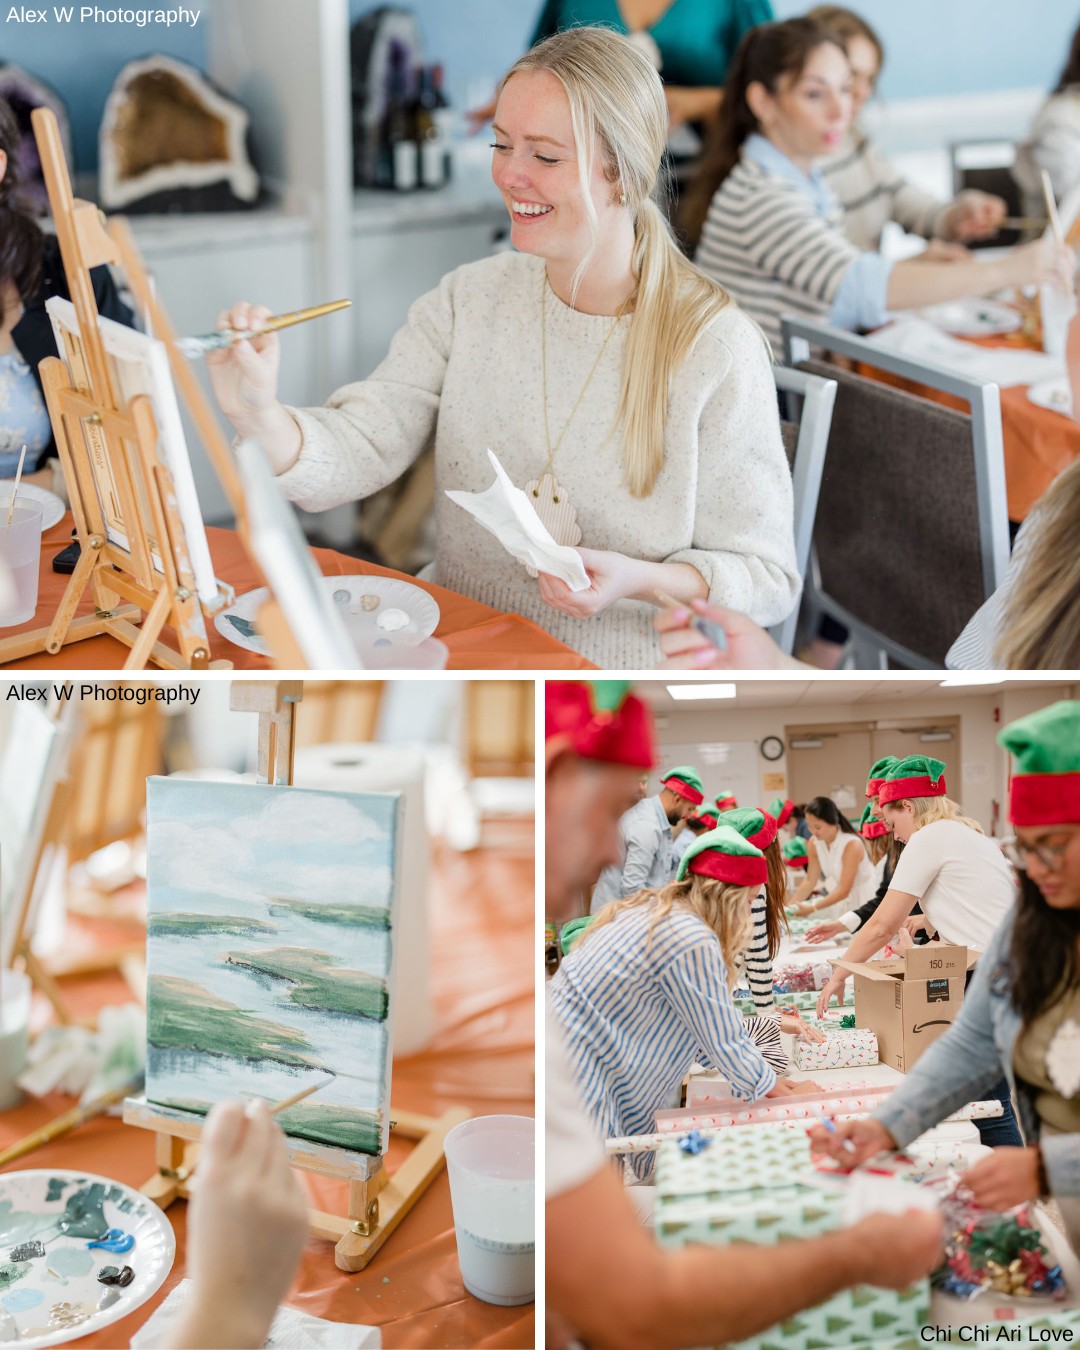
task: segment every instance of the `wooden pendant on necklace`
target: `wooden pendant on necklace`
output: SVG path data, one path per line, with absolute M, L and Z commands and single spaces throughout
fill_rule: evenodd
M 528 499 L 536 511 L 539 518 L 557 544 L 575 546 L 581 541 L 582 532 L 577 520 L 577 513 L 552 473 L 545 473 L 539 478 L 526 483 L 524 490 Z M 530 576 L 537 577 L 537 570 L 527 567 Z

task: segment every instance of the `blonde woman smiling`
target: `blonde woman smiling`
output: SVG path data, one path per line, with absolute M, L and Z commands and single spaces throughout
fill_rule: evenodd
M 212 359 L 209 369 L 219 404 L 241 434 L 260 440 L 287 497 L 312 510 L 369 495 L 399 477 L 433 439 L 435 448 L 438 544 L 432 579 L 474 599 L 524 615 L 604 668 L 653 666 L 659 654 L 651 624 L 658 590 L 685 602 L 708 597 L 772 624 L 791 610 L 797 594 L 790 475 L 782 447 L 769 354 L 762 336 L 722 289 L 683 258 L 654 199 L 668 122 L 660 79 L 646 58 L 626 39 L 605 29 L 575 28 L 548 39 L 519 60 L 501 84 L 494 121 L 493 178 L 507 205 L 515 250 L 457 269 L 415 304 L 385 359 L 369 379 L 337 390 L 324 409 L 288 409 L 275 397 L 279 346 L 272 335 L 238 345 Z M 519 488 L 552 474 L 557 495 L 576 511 L 590 586 L 577 594 L 550 575 L 535 580 L 444 493 L 445 488 L 480 491 L 490 486 L 489 446 Z M 254 326 L 267 311 L 240 303 L 220 322 Z

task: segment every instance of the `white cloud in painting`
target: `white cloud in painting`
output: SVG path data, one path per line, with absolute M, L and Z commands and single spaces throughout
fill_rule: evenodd
M 265 795 L 270 798 L 260 811 L 244 815 L 237 819 L 232 828 L 236 838 L 260 844 L 268 841 L 278 842 L 284 831 L 308 845 L 319 844 L 349 847 L 362 842 L 387 840 L 387 832 L 358 807 L 341 797 L 303 790 L 275 790 Z

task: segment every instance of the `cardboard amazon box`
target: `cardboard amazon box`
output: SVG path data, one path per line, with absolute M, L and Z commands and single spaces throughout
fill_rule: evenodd
M 911 949 L 902 957 L 865 962 L 833 961 L 834 966 L 854 974 L 854 1005 L 857 1026 L 872 1029 L 877 1035 L 881 1062 L 907 1073 L 931 1044 L 948 1028 L 957 1016 L 963 999 L 967 972 L 979 955 L 962 946 L 933 943 Z

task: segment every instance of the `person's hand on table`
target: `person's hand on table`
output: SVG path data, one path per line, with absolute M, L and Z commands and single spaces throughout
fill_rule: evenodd
M 263 1347 L 276 1310 L 291 1284 L 307 1235 L 307 1196 L 290 1166 L 285 1139 L 264 1104 L 232 1101 L 217 1104 L 207 1118 L 192 1183 L 187 1225 L 187 1270 L 193 1285 L 188 1304 L 170 1333 L 170 1348 Z
M 781 1014 L 780 1023 L 782 1032 L 792 1035 L 799 1039 L 812 1043 L 821 1043 L 825 1038 L 824 1034 L 820 1029 L 805 1022 L 797 1010 L 792 1012 Z
M 775 1084 L 765 1095 L 765 1099 L 772 1100 L 781 1099 L 796 1095 L 801 1091 L 805 1090 L 801 1082 L 792 1079 L 778 1078 Z
M 1048 284 L 1054 285 L 1066 295 L 1073 295 L 1076 278 L 1076 255 L 1068 245 L 1058 245 L 1050 236 L 1015 248 L 1004 260 L 1010 285 L 1018 286 Z
M 961 191 L 942 217 L 942 232 L 947 239 L 962 240 L 987 238 L 997 233 L 1007 214 L 1007 204 L 1002 198 L 976 190 Z
M 589 588 L 574 593 L 561 579 L 542 572 L 537 575 L 541 597 L 552 607 L 573 617 L 584 618 L 595 616 L 618 601 L 635 595 L 639 591 L 640 573 L 639 561 L 617 552 L 578 548 L 590 581 Z
M 941 239 L 931 239 L 924 251 L 918 255 L 920 260 L 940 262 L 945 263 L 971 261 L 971 252 L 962 244 Z
M 961 1182 L 971 1190 L 977 1203 L 991 1210 L 1004 1211 L 1026 1202 L 1037 1199 L 1041 1192 L 1039 1150 L 1035 1147 L 1002 1146 L 993 1149 L 990 1155 L 981 1159 L 961 1177 Z
M 818 1017 L 824 1017 L 832 998 L 837 997 L 838 1006 L 842 1006 L 843 991 L 847 976 L 846 972 L 836 969 L 832 975 L 820 991 L 816 1007 Z
M 769 634 L 745 614 L 701 600 L 693 600 L 690 604 L 660 609 L 654 621 L 664 659 L 663 668 L 761 669 L 808 668 L 786 655 Z M 728 640 L 727 651 L 721 652 L 688 623 L 693 613 L 720 625 Z
M 789 912 L 793 912 L 798 917 L 808 917 L 816 911 L 816 903 L 812 898 L 800 902 L 793 906 L 789 907 Z
M 847 1167 L 853 1167 L 870 1160 L 881 1152 L 896 1150 L 896 1141 L 884 1125 L 870 1117 L 862 1119 L 834 1122 L 835 1129 L 829 1130 L 820 1124 L 810 1131 L 809 1138 L 812 1154 L 824 1155 L 842 1163 Z M 853 1147 L 850 1151 L 844 1144 L 849 1139 Z
M 837 920 L 819 923 L 807 932 L 805 940 L 808 943 L 817 944 L 822 943 L 831 938 L 848 932 L 844 924 Z

